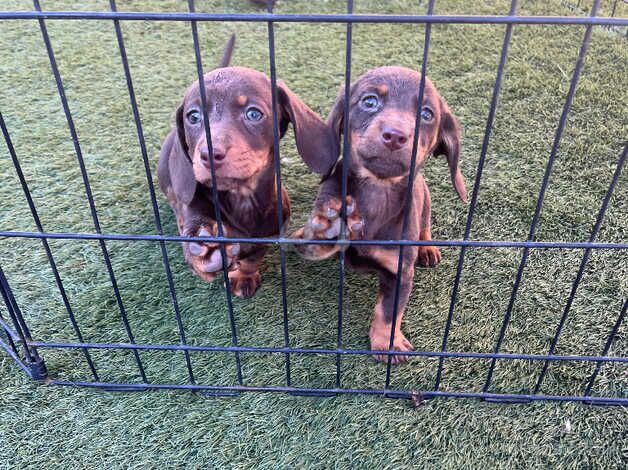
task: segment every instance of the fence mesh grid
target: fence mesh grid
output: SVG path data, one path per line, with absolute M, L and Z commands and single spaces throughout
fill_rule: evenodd
M 605 338 L 603 350 L 586 355 L 558 355 L 556 348 L 592 252 L 596 250 L 627 250 L 628 243 L 604 243 L 596 240 L 626 160 L 627 148 L 624 144 L 588 240 L 582 242 L 534 241 L 546 192 L 586 56 L 594 26 L 627 27 L 628 19 L 615 17 L 618 1 L 613 2 L 611 16 L 598 16 L 601 0 L 594 0 L 588 16 L 517 16 L 517 0 L 512 0 L 508 13 L 502 16 L 434 15 L 434 0 L 428 0 L 425 14 L 401 15 L 353 14 L 353 0 L 347 0 L 345 14 L 273 14 L 273 1 L 268 2 L 266 13 L 205 13 L 196 11 L 194 0 L 188 0 L 188 11 L 176 13 L 119 12 L 115 0 L 109 0 L 110 11 L 42 11 L 39 0 L 33 0 L 33 12 L 0 12 L 0 21 L 37 20 L 70 134 L 93 224 L 93 233 L 46 232 L 41 221 L 9 132 L 9 124 L 0 113 L 0 125 L 8 151 L 38 231 L 0 231 L 0 237 L 40 240 L 75 336 L 75 341 L 55 342 L 33 337 L 5 273 L 0 265 L 0 288 L 8 317 L 0 320 L 6 339 L 0 339 L 0 346 L 32 378 L 59 385 L 72 385 L 118 390 L 185 389 L 215 395 L 235 395 L 244 391 L 280 391 L 298 395 L 371 394 L 419 400 L 437 397 L 472 397 L 501 402 L 527 402 L 535 400 L 555 400 L 605 404 L 628 405 L 626 396 L 593 396 L 592 389 L 604 364 L 616 364 L 624 368 L 628 357 L 608 355 L 626 314 L 628 299 L 618 309 L 616 320 Z M 217 237 L 185 237 L 164 234 L 145 137 L 125 46 L 121 22 L 140 21 L 177 21 L 190 23 L 198 80 L 204 76 L 198 22 L 266 22 L 273 110 L 273 133 L 279 228 L 284 226 L 281 195 L 282 181 L 277 104 L 277 77 L 275 58 L 275 22 L 341 23 L 346 25 L 345 83 L 351 83 L 352 47 L 352 27 L 358 23 L 400 23 L 425 25 L 421 78 L 418 94 L 421 103 L 424 90 L 432 26 L 440 24 L 483 24 L 506 25 L 462 240 L 407 240 L 410 203 L 404 206 L 402 234 L 400 240 L 308 240 L 294 240 L 281 235 L 276 238 L 228 238 L 224 236 L 216 187 L 211 188 L 218 228 Z M 338 269 L 338 297 L 335 348 L 291 347 L 288 320 L 286 246 L 295 243 L 326 243 L 346 245 L 375 245 L 399 247 L 393 325 L 397 315 L 404 247 L 428 245 L 460 248 L 440 350 L 403 352 L 393 351 L 395 329 L 391 328 L 389 350 L 380 353 L 387 356 L 382 388 L 348 388 L 343 385 L 343 364 L 346 358 L 357 356 L 367 360 L 372 350 L 346 348 L 343 343 L 343 327 L 345 280 L 345 251 L 340 251 Z M 471 240 L 471 230 L 478 202 L 478 197 L 514 25 L 566 25 L 583 28 L 584 33 L 545 168 L 527 238 L 523 241 Z M 113 24 L 148 187 L 156 235 L 107 233 L 102 231 L 79 138 L 46 22 L 61 20 L 111 20 Z M 492 352 L 449 351 L 448 345 L 467 250 L 478 248 L 521 248 L 521 256 L 509 299 Z M 582 251 L 582 257 L 561 316 L 545 354 L 504 353 L 502 348 L 530 252 L 535 249 L 568 249 Z M 226 242 L 274 244 L 279 248 L 283 347 L 240 346 L 224 246 Z M 226 301 L 231 342 L 229 346 L 192 345 L 188 343 L 166 244 L 193 240 L 219 243 L 222 254 Z M 111 260 L 108 244 L 114 241 L 157 243 L 159 247 L 177 327 L 179 344 L 146 344 L 136 341 Z M 98 243 L 127 339 L 124 343 L 89 342 L 85 340 L 48 241 L 56 239 L 92 241 Z M 438 359 L 433 387 L 422 390 L 403 390 L 391 384 L 392 360 L 395 354 Z M 500 361 L 523 361 L 537 361 L 542 365 L 532 390 L 527 393 L 492 393 L 491 389 L 495 367 Z M 335 387 L 306 387 L 295 385 L 291 377 L 291 359 L 294 354 L 335 356 Z M 481 391 L 449 391 L 442 388 L 443 369 L 448 359 L 487 360 L 490 364 Z M 543 383 L 550 365 L 554 362 L 595 364 L 594 368 L 579 394 L 552 395 L 543 393 Z M 185 360 L 187 383 L 150 383 L 140 351 L 181 352 Z M 284 359 L 285 386 L 254 386 L 255 378 L 244 375 L 241 357 L 245 353 L 266 353 L 282 355 Z M 225 385 L 200 382 L 195 374 L 192 354 L 228 353 L 235 358 L 235 384 Z M 139 383 L 101 381 L 94 356 L 94 351 L 128 351 L 134 356 Z M 89 380 L 58 380 L 45 369 L 46 349 L 66 349 L 80 352 L 91 376 Z M 347 180 L 351 141 L 345 137 L 342 147 L 342 218 L 346 217 Z M 406 202 L 412 195 L 421 120 L 419 107 L 416 118 L 412 156 Z M 215 170 L 204 87 L 200 87 L 202 106 L 213 181 Z M 345 87 L 345 116 L 349 115 L 349 87 Z M 349 119 L 344 119 L 345 136 L 349 135 Z

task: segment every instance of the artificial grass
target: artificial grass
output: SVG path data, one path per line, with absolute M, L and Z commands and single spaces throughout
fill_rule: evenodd
M 406 403 L 359 397 L 318 400 L 258 394 L 216 401 L 180 393 L 108 394 L 102 392 L 41 387 L 29 383 L 2 355 L 0 447 L 13 466 L 56 464 L 139 466 L 338 466 L 391 467 L 410 463 L 457 468 L 500 459 L 503 466 L 621 467 L 627 456 L 621 434 L 627 430 L 625 410 L 566 405 L 494 406 L 473 401 L 439 400 L 414 410 Z M 478 239 L 525 239 L 583 31 L 583 27 L 515 26 L 471 237 Z M 154 233 L 153 217 L 112 21 L 47 21 L 76 125 L 103 232 Z M 619 32 L 596 27 L 544 204 L 537 240 L 587 240 L 626 135 L 627 41 Z M 0 21 L 0 71 L 10 92 L 0 95 L 0 105 L 46 231 L 94 231 L 74 152 L 36 21 Z M 472 188 L 505 26 L 491 25 L 434 25 L 427 73 L 464 125 L 462 173 Z M 176 105 L 196 73 L 189 24 L 174 22 L 123 22 L 124 36 L 153 170 Z M 492 351 L 522 250 L 477 248 L 468 250 L 449 345 L 455 351 Z M 580 250 L 532 250 L 502 351 L 544 354 L 547 350 L 582 255 Z M 326 115 L 344 78 L 344 25 L 276 24 L 277 75 L 317 111 Z M 158 245 L 151 242 L 106 242 L 137 342 L 177 344 L 177 331 Z M 628 255 L 610 250 L 593 252 L 558 347 L 558 354 L 599 354 L 628 290 Z M 127 342 L 97 242 L 50 241 L 50 245 L 86 341 Z M 36 340 L 76 340 L 39 240 L 1 239 L 0 260 Z M 290 344 L 296 347 L 335 347 L 338 262 L 310 263 L 287 253 Z M 167 244 L 189 344 L 231 344 L 224 293 L 219 282 L 209 285 L 192 276 L 183 261 L 178 243 Z M 403 329 L 419 350 L 439 350 L 459 251 L 449 247 L 439 268 L 418 270 Z M 353 31 L 353 77 L 373 66 L 395 64 L 419 68 L 424 30 L 421 25 L 359 25 Z M 275 249 L 264 263 L 264 286 L 253 299 L 233 302 L 241 346 L 283 346 L 279 258 Z M 208 23 L 199 25 L 205 69 L 215 64 L 231 31 L 239 35 L 233 62 L 268 72 L 266 24 Z M 434 238 L 461 238 L 468 209 L 455 199 L 443 160 L 431 159 L 424 169 L 433 197 Z M 347 273 L 344 347 L 366 349 L 368 324 L 376 293 L 376 279 Z M 282 173 L 293 204 L 293 228 L 305 221 L 319 182 L 298 158 L 291 133 L 282 141 Z M 0 227 L 4 230 L 35 230 L 5 147 L 0 160 Z M 307 387 L 333 386 L 335 375 L 335 356 L 292 355 L 293 384 Z M 481 391 L 489 361 L 452 359 L 445 361 L 443 390 Z M 248 385 L 285 385 L 283 354 L 242 354 L 244 379 Z M 501 361 L 495 371 L 493 392 L 530 392 L 540 368 L 540 363 Z M 590 363 L 552 364 L 542 392 L 577 395 L 594 367 Z M 191 354 L 198 383 L 235 384 L 233 354 Z M 151 382 L 187 382 L 182 353 L 140 352 Z M 628 176 L 622 174 L 598 240 L 625 243 Z M 382 387 L 385 367 L 365 357 L 343 358 L 343 387 Z M 133 355 L 125 352 L 92 351 L 102 381 L 138 381 Z M 431 389 L 438 360 L 416 359 L 393 370 L 392 386 L 407 389 Z M 72 380 L 90 379 L 81 351 L 42 350 L 52 376 Z M 604 366 L 594 389 L 596 395 L 627 396 L 626 366 Z M 438 1 L 435 13 L 506 13 L 509 3 Z M 410 13 L 425 8 L 407 0 L 387 2 L 355 1 L 355 12 Z M 297 1 L 277 1 L 277 12 L 344 12 L 345 3 Z M 560 2 L 521 2 L 521 14 L 588 14 Z M 118 1 L 118 10 L 185 11 L 185 2 Z M 83 2 L 43 1 L 43 9 L 108 10 L 106 0 Z M 198 2 L 198 11 L 249 11 L 249 2 Z M 158 196 L 166 233 L 176 233 L 173 215 L 163 197 Z M 626 325 L 622 326 L 610 354 L 626 355 Z M 2 3 L 5 9 L 32 9 L 28 0 Z

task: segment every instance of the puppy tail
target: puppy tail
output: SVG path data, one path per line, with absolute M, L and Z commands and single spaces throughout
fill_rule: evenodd
M 224 48 L 222 59 L 219 63 L 217 68 L 223 68 L 229 66 L 235 43 L 236 35 L 232 34 Z

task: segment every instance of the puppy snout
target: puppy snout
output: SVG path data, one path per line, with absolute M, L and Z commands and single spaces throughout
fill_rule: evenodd
M 213 153 L 214 161 L 215 165 L 222 163 L 226 156 L 226 152 L 216 145 L 213 149 Z M 200 151 L 200 155 L 201 161 L 204 166 L 209 169 L 211 166 L 209 155 L 209 150 L 207 146 L 203 146 Z
M 408 137 L 401 131 L 397 129 L 389 127 L 383 129 L 381 136 L 383 142 L 386 147 L 392 151 L 398 150 L 405 146 L 408 141 Z

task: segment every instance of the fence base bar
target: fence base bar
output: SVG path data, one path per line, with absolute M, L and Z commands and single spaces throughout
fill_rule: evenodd
M 493 397 L 487 397 L 482 400 L 489 403 L 506 404 L 528 404 L 532 402 L 532 400 L 525 398 L 513 398 Z
M 302 391 L 291 391 L 287 393 L 292 396 L 316 397 L 333 397 L 339 394 L 335 392 L 331 392 L 323 390 L 318 391 L 316 390 L 306 390 Z
M 526 394 L 506 394 L 478 392 L 421 391 L 377 389 L 309 388 L 278 386 L 255 386 L 233 385 L 216 386 L 193 384 L 118 383 L 104 382 L 72 381 L 54 379 L 47 382 L 52 385 L 73 386 L 101 389 L 107 388 L 125 391 L 129 389 L 138 390 L 156 389 L 169 390 L 182 390 L 208 392 L 280 392 L 302 396 L 307 393 L 311 396 L 318 396 L 352 394 L 387 396 L 410 399 L 419 404 L 425 400 L 438 397 L 443 398 L 468 398 L 514 400 L 545 401 L 578 402 L 589 404 L 619 405 L 628 406 L 628 397 L 606 397 L 562 395 Z

